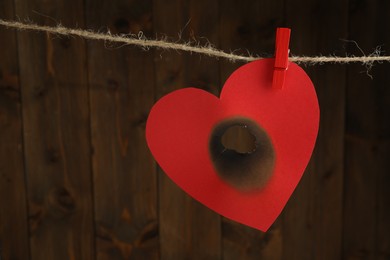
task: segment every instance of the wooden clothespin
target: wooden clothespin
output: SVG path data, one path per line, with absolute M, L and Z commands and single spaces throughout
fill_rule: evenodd
M 290 36 L 291 30 L 288 28 L 277 28 L 276 36 L 275 51 L 275 62 L 273 76 L 273 81 L 272 86 L 276 89 L 282 89 L 284 84 L 286 72 L 288 68 L 289 45 Z

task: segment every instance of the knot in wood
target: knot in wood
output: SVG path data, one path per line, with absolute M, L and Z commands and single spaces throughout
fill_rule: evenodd
M 70 193 L 65 187 L 60 187 L 51 192 L 49 196 L 49 209 L 54 216 L 60 217 L 71 214 L 75 211 L 76 207 L 76 202 L 74 198 Z

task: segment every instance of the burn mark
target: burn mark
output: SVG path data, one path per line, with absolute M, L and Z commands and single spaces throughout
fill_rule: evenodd
M 209 143 L 209 149 L 212 162 L 218 174 L 225 182 L 241 191 L 246 192 L 255 191 L 263 188 L 270 178 L 273 172 L 275 161 L 275 154 L 273 146 L 269 137 L 265 131 L 257 123 L 250 119 L 242 117 L 235 117 L 220 122 L 215 125 L 210 136 Z M 221 139 L 225 132 L 230 128 L 236 126 L 244 127 L 255 137 L 254 144 L 254 150 L 243 153 L 230 149 L 224 146 Z

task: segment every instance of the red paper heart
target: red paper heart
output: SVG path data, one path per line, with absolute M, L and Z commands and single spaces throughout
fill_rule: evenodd
M 146 127 L 146 137 L 148 145 L 154 157 L 166 174 L 180 187 L 191 196 L 211 209 L 228 218 L 255 228 L 266 231 L 281 212 L 299 181 L 311 156 L 317 135 L 319 122 L 319 107 L 314 87 L 310 79 L 300 67 L 293 63 L 289 64 L 283 89 L 272 89 L 272 80 L 274 59 L 262 59 L 245 65 L 236 70 L 227 80 L 219 98 L 205 91 L 194 88 L 187 88 L 175 91 L 160 99 L 151 110 Z M 270 159 L 263 162 L 272 162 L 272 174 L 262 189 L 247 192 L 233 186 L 223 178 L 213 156 L 211 140 L 217 128 L 230 120 L 252 122 L 267 133 L 265 137 L 269 139 L 272 150 Z M 263 155 L 258 159 L 253 159 L 251 163 L 257 163 L 261 167 Z M 242 173 L 245 179 L 246 169 Z M 248 165 L 242 165 L 244 170 Z

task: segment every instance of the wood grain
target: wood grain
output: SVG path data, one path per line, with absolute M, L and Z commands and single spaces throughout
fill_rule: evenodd
M 388 75 L 390 68 L 389 64 L 382 64 L 379 66 L 375 66 L 370 72 L 372 79 L 365 73 L 361 73 L 364 68 L 355 65 L 348 67 L 348 79 L 346 121 L 346 163 L 345 172 L 346 176 L 345 189 L 343 259 L 390 259 L 390 192 L 389 188 L 390 182 L 389 171 L 390 167 L 389 160 L 390 144 L 389 140 L 390 134 L 390 93 L 388 81 Z M 387 14 L 390 4 L 384 1 L 369 2 L 351 1 L 350 6 L 350 38 L 356 40 L 363 51 L 370 51 L 377 46 L 390 46 L 390 36 L 382 30 L 390 27 L 390 19 Z M 361 54 L 361 52 L 354 43 L 348 45 L 350 53 Z
M 219 27 L 220 27 L 221 48 L 225 50 L 235 50 L 235 52 L 246 55 L 247 51 L 264 56 L 265 53 L 272 57 L 274 50 L 276 26 L 283 26 L 283 1 L 256 1 L 251 2 L 239 1 L 219 1 L 220 15 Z M 256 230 L 223 218 L 222 227 L 222 245 L 223 259 L 281 259 L 282 240 L 280 228 L 280 222 L 276 222 L 266 234 Z M 238 63 L 220 62 L 221 81 L 224 82 L 230 75 L 233 71 L 243 64 Z M 237 131 L 236 136 L 231 135 L 230 138 L 235 138 L 244 148 L 251 140 L 243 137 L 242 133 Z
M 283 215 L 283 259 L 339 259 L 341 254 L 342 236 L 343 179 L 344 141 L 344 118 L 346 73 L 345 68 L 337 65 L 323 65 L 305 69 L 311 78 L 315 86 L 319 101 L 321 113 L 320 118 L 320 128 L 315 150 L 310 163 L 300 183 L 287 205 Z M 334 0 L 325 2 L 311 1 L 303 1 L 286 3 L 286 24 L 292 28 L 291 50 L 293 54 L 306 55 L 326 54 L 331 53 L 342 54 L 336 50 L 342 49 L 342 45 L 338 39 L 347 37 L 347 1 Z
M 145 52 L 137 48 L 121 48 L 91 41 L 88 45 L 88 57 L 89 79 L 91 98 L 91 123 L 93 152 L 93 161 L 96 220 L 96 245 L 98 259 L 157 259 L 159 255 L 159 244 L 156 195 L 157 187 L 154 162 L 148 150 L 144 136 L 146 119 L 154 98 L 153 63 L 153 52 Z M 107 25 L 109 31 L 115 34 L 122 33 L 132 33 L 137 34 L 141 31 L 147 36 L 151 36 L 152 28 L 151 15 L 152 1 L 116 1 L 115 5 L 109 1 L 87 1 L 87 21 L 88 27 L 97 30 L 103 25 Z
M 18 70 L 18 57 L 16 41 L 16 33 L 4 28 L 0 28 L 0 130 L 0 259 L 28 259 L 29 253 L 26 199 L 26 190 L 24 173 L 22 131 L 21 98 Z M 0 3 L 0 17 L 7 19 L 14 19 L 14 12 L 13 1 L 5 0 Z
M 368 77 L 364 67 L 357 65 L 319 65 L 305 68 L 317 89 L 321 110 L 320 131 L 314 154 L 303 178 L 281 215 L 268 232 L 263 233 L 221 217 L 194 200 L 174 184 L 156 165 L 146 145 L 144 135 L 145 121 L 154 101 L 173 90 L 189 86 L 202 88 L 217 95 L 228 76 L 242 64 L 192 54 L 155 50 L 144 51 L 131 46 L 123 46 L 23 31 L 17 33 L 5 28 L 0 29 L 0 259 L 295 259 L 390 259 L 390 206 L 389 143 L 390 121 L 389 64 L 377 64 L 370 72 L 374 79 Z M 379 45 L 388 55 L 390 42 L 389 2 L 384 0 L 276 1 L 237 1 L 123 0 L 31 1 L 3 0 L 0 4 L 0 19 L 29 19 L 39 24 L 54 25 L 58 22 L 68 27 L 87 28 L 115 33 L 137 33 L 141 31 L 148 37 L 163 36 L 176 40 L 181 36 L 184 41 L 197 39 L 203 44 L 209 41 L 218 48 L 242 54 L 249 52 L 263 56 L 273 56 L 276 26 L 292 27 L 290 50 L 292 54 L 309 56 L 323 54 L 345 55 L 345 50 L 354 55 L 363 55 L 354 43 L 338 40 L 345 39 L 355 40 L 367 55 Z M 232 144 L 239 147 L 247 143 L 241 132 Z
M 161 259 L 220 259 L 220 216 L 191 198 L 173 183 L 163 172 L 159 169 L 159 205 L 160 225 Z M 200 36 L 205 37 L 211 42 L 218 45 L 218 30 L 217 26 L 218 10 L 216 1 L 196 0 L 188 1 L 171 0 L 167 1 L 154 1 L 154 27 L 156 32 L 161 32 L 176 39 L 179 31 L 184 41 L 195 40 Z M 186 87 L 198 87 L 214 93 L 218 93 L 219 78 L 217 60 L 197 55 L 191 56 L 185 53 L 165 52 L 158 52 L 156 54 L 156 97 L 158 98 L 176 89 Z M 204 39 L 199 39 L 204 44 Z
M 23 118 L 25 147 L 24 151 L 28 192 L 29 224 L 31 252 L 31 259 L 92 259 L 94 254 L 93 241 L 93 213 L 91 191 L 90 145 L 88 96 L 85 45 L 82 40 L 71 38 L 60 38 L 45 34 L 37 34 L 25 32 L 18 32 L 18 46 L 20 69 L 20 78 L 23 106 Z M 64 1 L 15 1 L 17 17 L 30 18 L 41 24 L 54 25 L 54 19 L 69 27 L 83 26 L 83 1 L 75 1 L 70 5 Z M 34 9 L 46 15 L 37 14 Z

